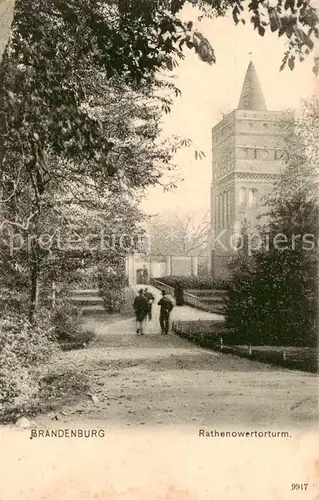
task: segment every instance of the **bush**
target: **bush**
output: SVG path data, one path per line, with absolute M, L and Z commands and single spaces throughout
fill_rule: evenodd
M 127 287 L 120 291 L 118 291 L 113 294 L 111 290 L 105 290 L 103 296 L 104 302 L 104 306 L 110 314 L 116 313 L 125 318 L 131 318 L 135 316 L 133 305 L 134 300 L 137 294 L 134 289 L 130 287 Z
M 316 292 L 315 265 L 307 259 L 306 255 L 296 251 L 289 250 L 281 251 L 276 250 L 269 252 L 259 252 L 255 254 L 250 268 L 246 267 L 245 272 L 237 271 L 228 285 L 228 297 L 225 314 L 226 320 L 226 325 L 229 329 L 229 341 L 233 344 L 274 345 L 289 346 L 315 346 L 317 342 L 316 325 L 317 309 Z
M 103 303 L 105 308 L 108 313 L 119 313 L 121 310 L 124 304 L 124 291 L 120 289 L 121 290 L 113 290 L 105 289 L 102 291 Z
M 8 315 L 0 319 L 0 352 L 2 356 L 6 353 L 11 354 L 24 366 L 28 368 L 45 362 L 50 358 L 54 347 L 54 343 L 53 328 L 48 330 L 48 323 L 46 320 L 42 322 L 39 317 L 35 323 L 31 325 L 26 317 L 14 315 Z
M 184 290 L 191 289 L 196 289 L 201 290 L 208 289 L 206 290 L 219 289 L 224 289 L 227 285 L 227 280 L 215 279 L 210 277 L 188 276 L 167 276 L 165 277 L 153 278 L 159 281 L 168 286 L 174 287 L 179 286 Z
M 54 328 L 54 334 L 58 341 L 65 341 L 73 337 L 77 334 L 80 329 L 80 325 L 81 311 L 75 306 L 68 302 L 65 301 L 58 303 L 55 309 L 52 314 L 52 324 Z
M 104 306 L 107 312 L 112 313 L 117 313 L 121 312 L 125 302 L 125 288 L 128 287 L 128 279 L 123 269 L 114 269 L 109 267 L 105 267 L 105 268 L 101 266 L 99 270 L 99 285 L 100 293 L 103 298 Z
M 5 286 L 1 286 L 0 295 L 0 313 L 3 314 L 18 313 L 22 314 L 26 313 L 28 309 L 29 299 L 28 294 L 24 291 L 11 289 Z
M 78 348 L 85 347 L 96 335 L 92 332 L 87 330 L 83 330 L 81 324 L 81 311 L 75 306 L 68 302 L 63 301 L 57 305 L 52 315 L 52 322 L 54 335 L 61 347 L 65 350 L 77 349 Z
M 94 273 L 92 268 L 91 267 L 87 269 L 79 269 L 74 275 L 73 285 L 76 285 L 76 288 L 83 289 L 90 289 L 98 287 L 98 274 Z
M 30 406 L 35 397 L 39 388 L 39 375 L 42 368 L 56 351 L 56 347 L 53 341 L 52 330 L 48 329 L 47 320 L 42 326 L 39 318 L 35 325 L 30 324 L 27 317 L 11 314 L 3 317 L 0 321 L 0 405 L 3 411 L 7 411 L 10 408 L 24 408 Z

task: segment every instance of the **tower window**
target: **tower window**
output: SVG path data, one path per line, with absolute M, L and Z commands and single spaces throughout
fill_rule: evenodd
M 249 190 L 248 201 L 248 205 L 251 207 L 257 207 L 258 203 L 258 192 L 256 188 L 252 188 L 250 189 Z
M 254 149 L 254 159 L 257 159 L 257 149 Z
M 246 188 L 243 187 L 239 189 L 238 196 L 238 204 L 241 206 L 245 206 L 246 204 Z
M 227 193 L 227 223 L 228 227 L 230 227 L 231 219 L 231 199 L 230 190 L 228 190 Z
M 223 222 L 222 215 L 222 208 L 223 210 L 222 202 L 223 202 L 222 198 L 222 194 L 219 194 L 219 228 L 222 228 L 222 220 Z
M 220 228 L 219 221 L 219 198 L 217 195 L 215 202 L 215 208 L 216 212 L 215 219 L 216 225 L 216 229 L 219 229 Z

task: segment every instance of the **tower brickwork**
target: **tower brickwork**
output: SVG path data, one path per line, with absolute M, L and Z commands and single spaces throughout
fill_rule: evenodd
M 286 129 L 282 129 L 282 123 L 288 113 L 280 111 L 268 111 L 254 65 L 250 63 L 248 67 L 237 109 L 225 116 L 212 130 L 212 155 L 211 214 L 210 257 L 209 268 L 213 276 L 220 277 L 228 274 L 227 263 L 233 254 L 236 238 L 244 225 L 252 230 L 260 221 L 259 217 L 267 211 L 263 199 L 273 188 L 274 182 L 283 165 L 281 157 L 285 146 Z

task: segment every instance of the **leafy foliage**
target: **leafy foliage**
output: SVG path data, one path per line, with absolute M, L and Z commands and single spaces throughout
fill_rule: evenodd
M 20 269 L 20 282 L 23 277 L 30 291 L 31 317 L 36 306 L 40 278 L 45 276 L 46 280 L 75 280 L 75 272 L 86 265 L 90 265 L 96 260 L 101 249 L 91 251 L 97 242 L 92 239 L 101 237 L 101 233 L 133 234 L 133 226 L 140 220 L 140 214 L 133 202 L 137 190 L 158 182 L 165 168 L 169 168 L 172 151 L 170 145 L 155 143 L 159 132 L 159 109 L 154 104 L 150 106 L 148 91 L 136 93 L 118 80 L 110 81 L 100 72 L 96 72 L 94 81 L 90 78 L 85 79 L 87 89 L 82 105 L 89 124 L 94 120 L 100 130 L 102 143 L 112 136 L 112 152 L 107 156 L 103 145 L 98 149 L 95 143 L 94 160 L 83 153 L 77 137 L 72 138 L 79 150 L 65 148 L 64 155 L 50 142 L 54 135 L 39 129 L 39 116 L 33 114 L 32 98 L 29 102 L 29 120 L 18 125 L 7 119 L 10 114 L 24 112 L 28 105 L 27 96 L 23 103 L 24 111 L 20 109 L 23 101 L 19 98 L 12 107 L 6 108 L 7 100 L 2 99 L 5 121 L 12 132 L 9 137 L 3 135 L 3 145 L 8 153 L 2 160 L 2 227 L 6 237 L 3 241 L 18 243 L 13 253 L 9 244 L 2 246 L 1 251 L 3 267 L 10 265 L 8 280 L 15 269 Z M 39 147 L 30 150 L 30 137 L 24 135 L 34 127 L 34 141 L 38 141 L 41 134 L 43 139 Z M 28 157 L 33 159 L 32 173 L 28 166 Z M 69 245 L 71 236 L 76 238 L 78 244 Z M 3 75 L 7 79 L 9 71 L 7 65 L 3 70 Z M 68 144 L 67 137 L 62 138 L 63 143 Z M 81 134 L 85 130 L 81 121 Z M 45 168 L 45 181 L 42 175 Z
M 250 270 L 246 273 L 236 273 L 228 288 L 228 302 L 226 312 L 226 325 L 230 330 L 229 341 L 236 344 L 275 345 L 316 346 L 316 289 L 314 267 L 298 250 L 274 250 L 270 252 L 257 252 L 254 256 L 254 262 Z
M 77 307 L 63 301 L 62 303 L 58 303 L 53 312 L 52 317 L 52 322 L 54 329 L 54 334 L 56 338 L 60 341 L 64 341 L 76 336 L 80 328 L 79 326 L 80 324 L 81 311 Z
M 99 266 L 99 289 L 104 302 L 104 306 L 107 312 L 112 313 L 120 313 L 125 303 L 125 290 L 128 286 L 128 279 L 127 279 L 123 263 L 118 262 L 117 260 L 113 260 L 113 264 L 112 266 L 109 260 L 106 262 L 101 262 Z
M 2 317 L 0 323 L 0 403 L 3 408 L 14 407 L 23 407 L 30 404 L 30 403 L 37 393 L 39 386 L 39 371 L 43 365 L 47 363 L 54 353 L 55 349 L 50 330 L 46 321 L 31 325 L 25 316 L 10 314 Z
M 83 329 L 81 323 L 81 310 L 66 300 L 59 300 L 56 306 L 52 312 L 52 318 L 51 322 L 53 329 L 54 337 L 58 342 L 60 347 L 65 350 L 77 349 L 85 347 L 94 339 L 95 335 L 93 332 Z

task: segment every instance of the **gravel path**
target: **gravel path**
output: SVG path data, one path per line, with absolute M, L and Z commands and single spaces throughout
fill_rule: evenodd
M 61 365 L 79 367 L 91 378 L 95 402 L 90 396 L 85 401 L 64 409 L 63 421 L 68 422 L 81 419 L 99 421 L 115 425 L 133 426 L 138 425 L 183 425 L 196 422 L 207 425 L 261 425 L 268 424 L 275 425 L 302 426 L 315 423 L 317 416 L 317 375 L 288 370 L 230 355 L 218 353 L 199 348 L 171 333 L 167 336 L 158 335 L 158 325 L 152 325 L 153 332 L 138 338 L 135 333 L 135 323 L 133 319 L 121 320 L 105 326 L 102 319 L 87 318 L 86 325 L 97 332 L 97 340 L 85 350 L 73 351 L 64 354 L 60 361 Z

